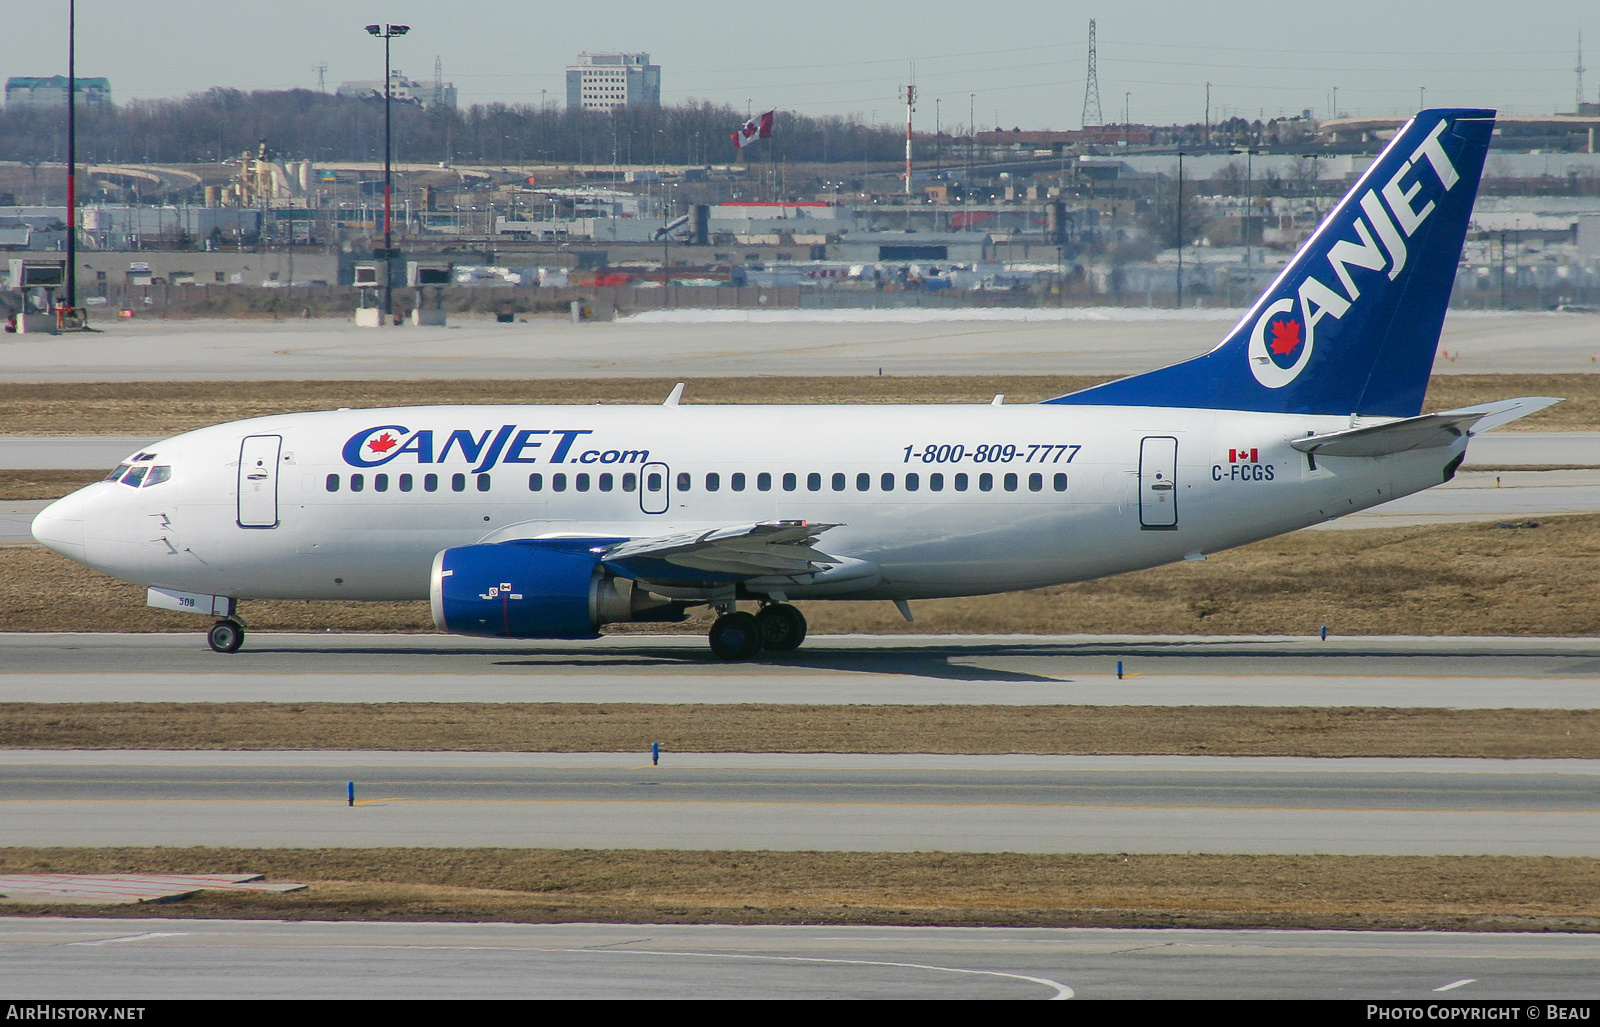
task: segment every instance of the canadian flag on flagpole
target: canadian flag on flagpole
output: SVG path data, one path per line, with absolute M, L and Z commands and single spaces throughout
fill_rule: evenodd
M 730 138 L 734 141 L 736 149 L 742 149 L 761 139 L 768 139 L 772 137 L 773 122 L 775 111 L 771 110 L 753 117 L 745 123 L 738 132 L 731 134 Z

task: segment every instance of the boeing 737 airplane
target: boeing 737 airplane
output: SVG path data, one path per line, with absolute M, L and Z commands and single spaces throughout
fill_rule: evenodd
M 595 638 L 605 623 L 682 620 L 698 605 L 717 610 L 709 645 L 724 660 L 797 648 L 807 627 L 793 600 L 889 600 L 909 619 L 911 600 L 996 593 L 1084 580 L 1191 559 L 1356 512 L 1452 479 L 1472 436 L 1556 402 L 1548 398 L 1513 399 L 1424 415 L 1420 412 L 1495 119 L 1493 110 L 1425 110 L 1408 122 L 1217 348 L 1185 362 L 1032 405 L 680 406 L 681 384 L 661 406 L 443 406 L 313 412 L 253 418 L 180 434 L 132 455 L 101 481 L 51 504 L 32 524 L 37 541 L 84 565 L 147 586 L 150 605 L 218 618 L 207 636 L 217 652 L 236 652 L 244 639 L 239 600 L 429 600 L 440 631 L 521 639 Z

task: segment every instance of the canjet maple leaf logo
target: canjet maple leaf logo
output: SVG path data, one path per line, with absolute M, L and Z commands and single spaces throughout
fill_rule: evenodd
M 1299 322 L 1292 320 L 1281 320 L 1270 323 L 1272 338 L 1269 344 L 1270 352 L 1275 355 L 1286 355 L 1294 351 L 1301 344 L 1300 327 Z
M 385 432 L 377 438 L 368 442 L 368 446 L 374 453 L 383 454 L 394 448 L 398 444 L 398 440 L 389 432 Z

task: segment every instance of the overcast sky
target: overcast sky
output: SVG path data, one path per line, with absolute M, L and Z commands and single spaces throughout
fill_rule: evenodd
M 694 98 L 813 114 L 853 114 L 890 123 L 904 119 L 897 98 L 914 60 L 919 127 L 963 128 L 973 108 L 978 126 L 1078 127 L 1084 102 L 1088 19 L 1098 19 L 1099 92 L 1105 123 L 1122 121 L 1125 101 L 1133 122 L 1201 121 L 1210 81 L 1212 119 L 1330 110 L 1335 88 L 1341 114 L 1391 114 L 1415 111 L 1424 86 L 1428 105 L 1487 106 L 1523 114 L 1573 110 L 1578 32 L 1584 31 L 1594 70 L 1585 75 L 1585 100 L 1600 100 L 1600 3 L 1568 0 L 1341 0 L 1337 2 L 1122 2 L 1092 5 L 1068 0 L 845 2 L 841 0 L 634 2 L 287 0 L 243 4 L 234 0 L 78 0 L 78 74 L 109 77 L 116 102 L 183 95 L 217 85 L 246 90 L 316 87 L 321 63 L 329 91 L 347 79 L 382 79 L 382 45 L 361 30 L 369 22 L 409 23 L 412 34 L 393 42 L 393 65 L 415 79 L 432 81 L 436 55 L 463 103 L 564 103 L 564 68 L 579 51 L 644 50 L 662 67 L 663 101 Z M 0 50 L 0 76 L 65 74 L 66 0 L 0 0 L 8 45 Z

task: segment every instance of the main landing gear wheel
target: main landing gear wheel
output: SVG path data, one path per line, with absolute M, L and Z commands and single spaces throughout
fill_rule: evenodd
M 710 629 L 709 642 L 713 652 L 720 659 L 732 661 L 746 660 L 756 655 L 762 647 L 761 632 L 756 616 L 748 613 L 734 612 L 719 616 Z
M 210 648 L 219 653 L 233 653 L 239 650 L 244 640 L 245 632 L 243 625 L 231 619 L 224 619 L 216 622 L 208 631 L 207 640 Z
M 773 604 L 762 608 L 756 616 L 762 648 L 776 652 L 786 652 L 796 650 L 806 638 L 807 623 L 802 613 L 794 606 L 787 604 Z

